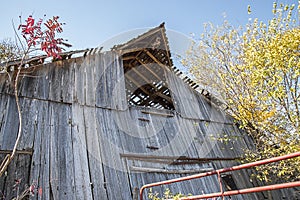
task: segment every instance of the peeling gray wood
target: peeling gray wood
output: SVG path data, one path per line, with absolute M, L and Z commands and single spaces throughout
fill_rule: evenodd
M 73 66 L 74 68 L 74 87 L 73 100 L 74 102 L 78 102 L 79 104 L 84 105 L 85 103 L 85 68 L 87 67 L 88 59 L 82 59 L 81 62 L 75 62 Z
M 88 66 L 85 69 L 85 81 L 86 79 L 85 86 L 85 101 L 86 105 L 90 105 L 92 106 L 96 105 L 96 95 L 98 91 L 96 90 L 96 86 L 95 77 L 97 77 L 97 75 L 95 71 L 99 64 L 100 63 L 96 62 L 95 57 L 97 57 L 97 55 L 90 56 L 89 54 L 89 59 L 86 59 L 85 64 L 85 66 Z
M 55 180 L 50 177 L 50 134 L 49 136 L 51 125 L 50 121 L 49 102 L 40 102 L 38 108 L 40 114 L 38 114 L 36 120 L 37 126 L 37 130 L 34 139 L 33 143 L 35 148 L 34 149 L 30 170 L 30 183 L 36 183 L 40 189 L 41 188 L 43 192 L 43 196 L 37 195 L 35 199 L 42 199 L 49 200 L 51 192 L 50 189 L 50 183 Z
M 1 136 L 1 148 L 4 149 L 13 149 L 17 135 L 19 122 L 18 117 L 17 107 L 16 106 L 15 99 L 9 96 L 4 100 L 7 101 L 7 104 L 3 106 L 5 106 L 5 115 L 3 118 L 1 131 L 0 134 L 1 132 L 0 138 Z M 22 100 L 21 99 L 20 104 L 22 104 Z
M 128 107 L 125 92 L 122 61 L 114 51 L 101 54 L 88 55 L 84 57 L 37 66 L 33 69 L 26 69 L 26 76 L 20 79 L 20 99 L 24 121 L 19 150 L 32 149 L 33 155 L 19 155 L 8 168 L 7 177 L 0 177 L 0 191 L 13 198 L 16 192 L 11 189 L 15 178 L 22 177 L 27 184 L 35 182 L 43 189 L 43 195 L 32 197 L 32 199 L 104 199 L 108 200 L 123 199 L 132 199 L 135 194 L 135 188 L 139 188 L 145 184 L 183 176 L 183 172 L 192 172 L 198 169 L 215 169 L 237 165 L 237 161 L 218 161 L 214 160 L 204 163 L 177 165 L 172 165 L 167 162 L 158 163 L 124 158 L 120 154 L 131 154 L 178 157 L 183 156 L 194 158 L 215 158 L 238 157 L 243 156 L 243 148 L 254 148 L 253 141 L 234 124 L 232 118 L 227 116 L 200 94 L 196 93 L 181 80 L 169 71 L 167 75 L 168 85 L 176 102 L 174 111 L 159 110 L 152 108 Z M 0 150 L 7 150 L 12 149 L 16 138 L 18 122 L 18 117 L 11 83 L 7 82 L 7 76 L 0 73 Z M 176 192 L 199 194 L 219 191 L 219 184 L 216 176 L 154 188 L 161 193 L 166 187 Z M 250 180 L 252 171 L 233 172 L 238 188 L 252 187 Z M 231 199 L 261 199 L 263 193 L 243 196 L 236 196 Z M 139 169 L 164 169 L 149 173 L 140 173 L 129 170 L 134 168 Z M 280 191 L 273 191 L 272 195 L 275 199 L 288 193 Z M 226 143 L 221 142 L 218 138 L 226 135 L 233 139 Z M 168 173 L 163 173 L 163 170 L 170 172 L 179 172 L 182 174 Z
M 2 185 L 3 190 L 1 191 L 7 199 L 11 199 L 15 198 L 18 194 L 18 190 L 20 194 L 22 192 L 27 188 L 29 182 L 29 178 L 27 169 L 29 168 L 31 162 L 30 155 L 17 155 L 13 161 L 11 163 L 6 172 L 6 180 L 2 180 L 4 183 L 4 185 Z M 16 184 L 16 180 L 20 181 L 20 182 L 17 189 Z M 1 179 L 5 178 L 1 177 Z
M 53 65 L 49 64 L 45 64 L 47 65 L 40 65 L 35 69 L 35 73 L 36 77 L 33 79 L 38 82 L 37 83 L 34 97 L 36 97 L 40 99 L 49 99 L 49 95 L 50 81 L 49 72 L 53 67 Z
M 167 70 L 166 71 L 166 75 L 168 82 L 172 97 L 173 97 L 176 110 L 184 117 L 191 118 L 200 119 L 204 119 L 204 117 L 201 112 L 198 102 L 197 98 L 194 93 L 193 89 L 188 85 L 184 83 L 182 79 L 181 79 L 172 72 Z
M 125 90 L 124 75 L 122 63 L 121 57 L 120 59 L 115 52 L 106 52 L 103 54 L 97 54 L 95 59 L 96 71 L 95 75 L 97 76 L 96 81 L 97 79 L 96 86 L 96 105 L 100 107 L 105 107 L 120 110 L 125 110 L 127 107 L 126 95 Z
M 126 172 L 124 172 L 122 163 L 121 159 L 119 155 L 119 151 L 122 151 L 119 141 L 120 141 L 116 134 L 118 130 L 117 129 L 116 125 L 113 120 L 113 113 L 107 110 L 101 109 L 97 109 L 96 113 L 98 134 L 100 134 L 100 150 L 103 164 L 103 168 L 105 179 L 105 185 L 109 199 L 116 199 L 120 198 L 118 194 L 122 194 L 122 198 L 126 199 L 131 198 L 130 186 L 128 181 Z M 121 184 L 115 184 L 117 183 L 123 183 Z
M 72 145 L 73 151 L 72 151 L 74 163 L 74 175 L 77 177 L 74 179 L 75 183 L 75 193 L 77 199 L 92 199 L 91 183 L 89 171 L 89 166 L 87 154 L 86 141 L 86 132 L 84 114 L 83 107 L 77 104 L 73 104 L 72 109 L 72 118 L 69 119 L 69 123 L 72 128 Z
M 75 186 L 74 179 L 76 178 L 74 172 L 74 161 L 73 156 L 72 137 L 71 126 L 69 122 L 70 117 L 70 108 L 71 107 L 57 104 L 50 104 L 50 126 L 51 124 L 50 133 L 50 177 L 52 181 L 50 183 L 50 188 L 53 195 L 53 199 L 75 199 Z
M 86 146 L 88 154 L 89 168 L 91 185 L 92 189 L 92 192 L 94 199 L 98 198 L 103 200 L 108 199 L 105 180 L 102 158 L 101 147 L 100 149 L 101 144 L 100 142 L 102 136 L 99 134 L 96 121 L 97 121 L 96 117 L 95 108 L 85 107 L 84 108 L 84 114 L 85 126 Z M 75 126 L 77 126 L 76 123 Z

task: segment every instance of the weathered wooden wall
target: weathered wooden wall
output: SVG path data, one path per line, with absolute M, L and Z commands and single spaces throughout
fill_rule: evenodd
M 201 95 L 194 91 L 170 71 L 166 70 L 168 83 L 174 100 L 176 111 L 171 111 L 137 107 L 128 107 L 126 97 L 122 64 L 121 58 L 113 52 L 99 54 L 56 62 L 29 68 L 24 70 L 19 89 L 23 120 L 22 136 L 18 150 L 32 150 L 33 154 L 19 154 L 9 167 L 6 176 L 0 177 L 0 189 L 7 200 L 17 195 L 17 191 L 13 187 L 15 179 L 22 179 L 20 191 L 28 184 L 35 182 L 43 191 L 42 196 L 36 195 L 31 199 L 108 199 L 112 200 L 121 199 L 134 199 L 138 188 L 144 184 L 187 175 L 174 173 L 186 170 L 197 171 L 227 167 L 237 164 L 237 161 L 209 161 L 196 164 L 185 164 L 177 165 L 161 162 L 160 156 L 183 156 L 196 158 L 215 157 L 242 157 L 244 148 L 253 148 L 251 139 L 240 131 L 230 118 L 213 106 Z M 13 90 L 6 74 L 0 74 L 0 140 L 1 150 L 12 150 L 15 141 L 18 127 L 18 119 Z M 198 194 L 220 191 L 217 177 L 212 177 L 166 186 L 175 192 Z M 252 187 L 256 183 L 250 182 L 251 171 L 233 172 L 234 180 L 238 188 Z M 233 199 L 263 199 L 267 194 L 248 195 L 231 197 Z M 280 199 L 286 194 L 279 192 L 272 192 L 273 199 Z M 225 135 L 232 140 L 225 143 L 216 139 Z M 155 169 L 162 171 L 157 173 L 139 171 Z M 148 160 L 142 159 L 137 156 L 145 156 Z M 161 192 L 164 188 L 154 188 Z M 154 156 L 150 160 L 146 156 Z

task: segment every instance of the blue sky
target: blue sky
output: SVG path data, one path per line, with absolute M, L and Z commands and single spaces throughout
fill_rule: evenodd
M 161 22 L 165 22 L 167 30 L 171 30 L 186 36 L 193 32 L 196 35 L 200 35 L 203 29 L 203 23 L 207 22 L 211 22 L 215 24 L 221 24 L 223 20 L 223 16 L 225 12 L 228 20 L 235 25 L 243 25 L 248 21 L 247 6 L 252 5 L 252 18 L 256 17 L 262 20 L 266 21 L 272 17 L 272 5 L 274 0 L 184 0 L 153 0 L 149 1 L 143 0 L 105 0 L 107 1 L 99 0 L 53 0 L 49 1 L 41 0 L 10 0 L 5 2 L 5 6 L 1 8 L 0 17 L 1 30 L 0 33 L 0 40 L 6 38 L 13 38 L 14 34 L 12 26 L 12 19 L 15 23 L 17 27 L 19 20 L 18 16 L 22 16 L 23 20 L 32 13 L 35 18 L 39 18 L 46 14 L 48 18 L 57 15 L 61 17 L 61 21 L 66 22 L 64 29 L 63 37 L 68 39 L 73 46 L 72 49 L 81 49 L 99 46 L 112 38 L 125 32 L 142 28 L 141 32 L 147 28 L 158 26 Z M 291 2 L 297 4 L 297 0 L 282 0 L 283 3 Z

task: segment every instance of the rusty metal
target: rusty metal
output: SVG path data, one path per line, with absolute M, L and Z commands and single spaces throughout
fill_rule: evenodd
M 293 158 L 300 156 L 300 152 L 295 152 L 297 153 L 294 153 L 282 156 L 266 159 L 250 163 L 240 165 L 231 167 L 229 168 L 225 168 L 204 173 L 178 178 L 164 181 L 147 184 L 141 187 L 140 192 L 140 200 L 143 200 L 143 191 L 147 188 L 174 183 L 184 181 L 200 178 L 213 175 L 220 173 L 224 173 L 226 172 L 240 170 L 262 165 L 288 159 Z M 276 188 L 279 186 L 274 185 L 272 186 L 264 186 L 255 188 L 251 188 L 240 190 L 234 190 L 237 191 L 249 190 L 253 192 L 258 190 L 260 188 L 268 188 L 268 187 L 272 188 L 272 187 Z M 299 184 L 299 182 L 293 182 L 295 183 L 291 183 L 279 184 L 281 187 L 286 185 L 287 186 L 295 184 Z
M 228 191 L 221 193 L 223 192 L 208 194 L 198 195 L 180 198 L 180 200 L 189 200 L 204 199 L 218 197 L 223 196 L 221 197 L 227 196 L 231 196 L 240 194 L 244 194 L 260 192 L 265 191 L 281 189 L 296 187 L 299 187 L 300 185 L 300 181 L 296 181 L 296 182 L 287 183 L 279 184 L 264 186 L 257 187 L 244 189 L 238 190 Z
M 220 172 L 217 172 L 220 189 L 220 192 L 222 196 L 222 200 L 224 200 L 223 190 L 223 186 L 222 185 Z

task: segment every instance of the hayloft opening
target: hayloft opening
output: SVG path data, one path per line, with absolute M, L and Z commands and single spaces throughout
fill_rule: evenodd
M 119 51 L 122 55 L 125 78 L 126 95 L 129 105 L 131 105 L 161 109 L 165 109 L 174 110 L 174 106 L 170 91 L 167 84 L 165 70 L 172 67 L 172 63 L 165 30 L 163 23 L 159 27 L 152 29 L 146 33 L 139 36 L 121 45 L 114 46 L 113 49 Z
M 123 55 L 123 61 L 125 80 L 126 94 L 129 105 L 132 105 L 146 107 L 150 107 L 160 109 L 165 109 L 174 110 L 173 100 L 172 100 L 170 91 L 167 84 L 165 74 L 165 66 L 156 62 L 154 55 L 163 57 L 164 53 L 158 50 L 154 49 L 142 49 L 144 50 L 135 51 L 127 53 Z

